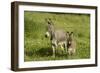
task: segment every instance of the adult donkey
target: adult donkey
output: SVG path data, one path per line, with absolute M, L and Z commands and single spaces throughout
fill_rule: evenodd
M 45 35 L 45 36 L 50 38 L 53 52 L 53 57 L 55 57 L 55 54 L 56 50 L 58 47 L 59 46 L 64 50 L 67 52 L 67 36 L 65 31 L 60 29 L 58 29 L 58 30 L 54 28 L 54 24 L 51 20 L 50 18 L 48 19 L 46 19 L 47 25 L 47 31 Z

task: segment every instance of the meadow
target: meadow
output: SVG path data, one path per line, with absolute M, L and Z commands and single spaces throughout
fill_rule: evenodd
M 38 61 L 55 60 L 67 60 L 72 59 L 70 60 L 75 59 L 85 59 L 90 58 L 90 15 L 88 14 L 80 14 L 64 13 L 66 14 L 62 13 L 59 13 L 39 12 L 25 11 L 24 14 L 24 61 Z M 63 29 L 63 30 L 71 32 L 71 30 L 74 34 L 74 39 L 75 37 L 77 47 L 76 48 L 76 54 L 72 56 L 69 56 L 65 54 L 67 53 L 62 53 L 62 52 L 61 48 L 58 48 L 56 53 L 56 58 L 52 57 L 52 51 L 50 41 L 48 38 L 45 38 L 45 35 L 47 23 L 45 20 L 47 18 L 51 18 L 54 23 L 55 28 L 58 29 Z

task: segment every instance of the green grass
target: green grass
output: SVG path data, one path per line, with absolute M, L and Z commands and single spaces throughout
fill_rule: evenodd
M 31 12 L 25 11 L 24 16 L 24 24 L 25 22 L 24 29 L 24 41 L 25 39 L 24 44 L 24 60 L 27 61 L 36 61 L 53 60 L 62 60 L 67 59 L 65 60 L 70 59 L 85 59 L 90 58 L 90 15 L 88 14 L 69 14 L 65 13 L 67 14 L 57 13 L 51 13 L 35 12 Z M 56 56 L 54 59 L 52 56 L 52 51 L 50 41 L 49 39 L 44 37 L 46 30 L 47 22 L 46 24 L 45 18 L 51 18 L 55 25 L 54 25 L 56 29 L 62 29 L 66 31 L 71 31 L 69 32 L 73 31 L 74 33 L 74 37 L 76 41 L 77 48 L 76 49 L 76 54 L 72 56 L 69 56 L 64 53 L 66 52 L 64 52 L 59 48 L 55 51 L 57 51 Z

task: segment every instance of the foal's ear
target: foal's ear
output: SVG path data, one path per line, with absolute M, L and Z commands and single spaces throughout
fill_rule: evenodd
M 73 34 L 73 32 L 69 33 L 72 34 Z
M 66 33 L 69 34 L 68 30 Z
M 69 37 L 69 31 L 67 31 L 66 34 L 67 40 Z
M 69 36 L 69 32 L 67 30 L 66 35 Z
M 73 32 L 70 32 L 70 36 L 73 36 Z

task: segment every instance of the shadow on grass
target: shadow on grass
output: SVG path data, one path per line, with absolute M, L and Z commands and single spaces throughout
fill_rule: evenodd
M 28 57 L 34 56 L 45 57 L 49 57 L 47 56 L 52 57 L 53 53 L 53 51 L 51 47 L 45 47 L 43 48 L 39 48 L 27 51 L 25 51 L 25 55 L 30 56 Z M 66 57 L 64 56 L 68 57 L 67 56 L 66 52 L 61 50 L 62 49 L 57 49 L 56 51 L 56 55 L 55 53 L 56 57 Z
M 52 54 L 52 48 L 48 47 L 47 48 L 43 48 L 39 49 L 36 53 L 41 56 L 43 57 L 44 56 L 51 56 Z
M 37 53 L 34 53 L 41 56 L 41 57 L 52 56 L 53 55 L 53 51 L 52 48 L 48 47 L 46 48 L 42 48 L 35 52 Z M 56 49 L 56 55 L 55 53 L 56 57 L 58 57 L 67 56 L 66 52 L 61 50 L 62 49 Z

